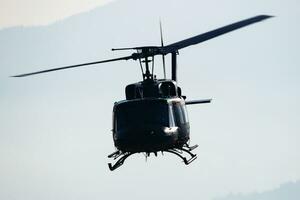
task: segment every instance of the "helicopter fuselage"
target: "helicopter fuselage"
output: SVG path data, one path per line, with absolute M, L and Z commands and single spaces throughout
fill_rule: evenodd
M 189 122 L 184 98 L 181 95 L 181 90 L 175 81 L 166 79 L 156 80 L 158 79 L 146 79 L 146 80 L 133 84 L 127 85 L 125 90 L 126 96 L 126 100 L 116 102 L 113 109 L 113 137 L 114 143 L 117 149 L 124 152 L 154 152 L 161 151 L 176 147 L 182 147 L 189 139 Z

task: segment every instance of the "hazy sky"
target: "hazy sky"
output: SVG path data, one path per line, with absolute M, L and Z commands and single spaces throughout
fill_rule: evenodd
M 8 28 L 0 31 L 0 199 L 44 200 L 85 199 L 121 199 L 142 200 L 165 199 L 180 200 L 185 198 L 207 200 L 239 193 L 245 194 L 274 190 L 282 184 L 300 179 L 300 127 L 299 123 L 300 103 L 300 59 L 299 55 L 300 39 L 300 0 L 294 0 L 209 0 L 150 0 L 116 0 L 111 3 L 45 26 Z M 120 169 L 110 173 L 107 166 L 107 155 L 114 151 L 111 129 L 111 118 L 113 102 L 124 99 L 124 85 L 141 80 L 138 62 L 124 61 L 71 70 L 56 72 L 24 78 L 8 78 L 11 75 L 67 65 L 125 56 L 133 52 L 110 52 L 111 48 L 147 45 L 159 45 L 159 17 L 163 22 L 165 45 L 259 14 L 268 14 L 276 17 L 200 44 L 181 50 L 178 59 L 178 82 L 188 99 L 214 98 L 210 105 L 194 105 L 188 107 L 191 129 L 191 144 L 200 144 L 195 151 L 199 157 L 189 166 L 185 166 L 177 157 L 168 154 L 150 157 L 146 163 L 142 154 L 130 157 Z M 45 10 L 34 9 L 40 1 L 10 4 L 10 10 L 1 5 L 1 21 L 3 13 L 7 13 L 2 26 L 21 24 L 43 24 L 80 11 L 73 1 L 69 8 L 60 2 L 50 7 L 49 1 Z M 156 73 L 161 77 L 161 59 L 157 57 L 155 64 Z M 93 7 L 97 2 L 90 1 L 83 10 Z M 19 12 L 23 21 L 16 20 Z M 165 58 L 170 65 L 170 55 Z
M 18 0 L 0 0 L 0 28 L 22 25 L 28 26 L 29 25 L 45 25 L 72 15 L 86 11 L 113 1 L 114 0 L 50 0 L 26 0 L 22 1 Z

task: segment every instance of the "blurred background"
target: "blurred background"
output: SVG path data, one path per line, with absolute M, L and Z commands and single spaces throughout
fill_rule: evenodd
M 263 197 L 268 200 L 277 198 L 295 200 L 300 198 L 300 148 L 299 123 L 300 101 L 299 35 L 300 3 L 295 0 L 240 1 L 236 0 L 216 1 L 188 0 L 184 1 L 158 0 L 70 1 L 33 1 L 19 2 L 2 0 L 0 11 L 0 199 L 58 199 L 141 199 L 148 200 L 165 198 L 174 200 L 186 198 L 209 200 L 255 200 Z M 165 45 L 259 14 L 265 14 L 277 16 L 268 20 L 236 31 L 195 46 L 181 50 L 178 59 L 178 82 L 188 99 L 214 98 L 210 105 L 192 105 L 188 107 L 191 126 L 191 144 L 200 144 L 197 149 L 198 159 L 187 167 L 176 157 L 168 154 L 150 157 L 146 163 L 143 153 L 130 157 L 122 167 L 113 172 L 109 172 L 107 155 L 114 151 L 111 130 L 112 107 L 114 102 L 125 99 L 125 85 L 142 80 L 137 62 L 124 61 L 44 74 L 23 78 L 12 78 L 8 76 L 45 69 L 124 56 L 133 52 L 111 52 L 110 48 L 150 45 L 160 45 L 159 19 L 162 20 Z M 162 78 L 161 58 L 156 57 L 156 74 Z

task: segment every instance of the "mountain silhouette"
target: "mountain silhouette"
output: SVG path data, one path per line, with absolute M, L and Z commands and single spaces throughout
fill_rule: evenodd
M 279 188 L 272 190 L 263 192 L 248 194 L 242 194 L 230 195 L 226 197 L 222 198 L 218 198 L 214 200 L 299 200 L 300 198 L 300 181 L 296 181 L 298 182 L 291 182 L 284 184 L 282 184 Z

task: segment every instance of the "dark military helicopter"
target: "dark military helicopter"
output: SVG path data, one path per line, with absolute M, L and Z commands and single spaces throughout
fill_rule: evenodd
M 177 84 L 177 60 L 178 50 L 193 45 L 203 42 L 232 31 L 272 17 L 267 15 L 260 15 L 228 25 L 166 46 L 163 43 L 162 30 L 160 25 L 161 41 L 161 46 L 145 46 L 139 47 L 111 49 L 114 50 L 133 50 L 137 51 L 129 56 L 112 59 L 74 65 L 17 75 L 12 77 L 23 77 L 43 73 L 79 67 L 83 66 L 123 60 L 138 60 L 142 71 L 143 81 L 127 85 L 125 90 L 126 96 L 126 100 L 120 101 L 115 103 L 113 109 L 113 136 L 114 144 L 117 150 L 107 157 L 117 160 L 114 165 L 108 164 L 110 170 L 114 170 L 122 165 L 126 158 L 136 153 L 145 153 L 147 157 L 153 152 L 156 156 L 158 152 L 167 152 L 172 153 L 180 157 L 186 165 L 187 165 L 196 159 L 196 154 L 190 152 L 199 145 L 189 146 L 190 136 L 190 127 L 187 112 L 186 105 L 210 103 L 212 99 L 196 100 L 190 101 L 186 100 L 186 96 L 183 96 L 181 88 Z M 163 63 L 164 79 L 157 79 L 154 73 L 154 57 L 158 55 L 162 55 Z M 171 79 L 166 79 L 165 58 L 166 54 L 171 54 Z M 189 158 L 183 156 L 184 152 Z

